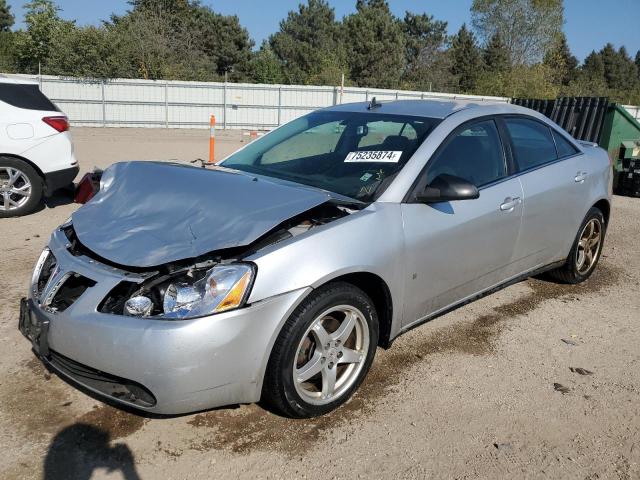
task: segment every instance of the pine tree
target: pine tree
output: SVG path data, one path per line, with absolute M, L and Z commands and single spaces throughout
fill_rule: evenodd
M 603 82 L 606 86 L 604 63 L 601 54 L 596 52 L 597 51 L 592 51 L 585 59 L 581 70 L 586 79 L 592 82 Z
M 623 90 L 628 87 L 632 79 L 636 77 L 635 66 L 626 51 L 625 47 L 621 47 L 617 52 L 611 43 L 607 43 L 599 53 L 603 63 L 604 71 L 604 77 L 609 88 Z
M 14 24 L 15 18 L 11 11 L 11 6 L 6 4 L 6 0 L 0 0 L 0 32 L 5 32 L 10 31 L 10 29 Z
M 425 14 L 416 14 L 406 11 L 402 26 L 405 38 L 406 48 L 405 53 L 407 64 L 411 65 L 416 63 L 425 51 L 431 51 L 439 49 L 447 39 L 447 22 L 433 19 L 435 17 Z
M 482 67 L 482 63 L 479 49 L 476 43 L 475 37 L 471 31 L 467 29 L 466 24 L 463 24 L 459 31 L 452 39 L 451 50 L 453 64 L 450 72 L 457 77 L 459 87 L 462 92 L 468 92 L 474 89 L 478 76 Z
M 340 37 L 340 28 L 335 19 L 334 9 L 324 0 L 308 0 L 307 4 L 300 4 L 298 10 L 289 12 L 287 18 L 280 23 L 280 30 L 269 38 L 270 48 L 283 65 L 286 78 L 290 83 L 309 83 L 311 79 L 320 76 L 323 68 L 330 64 L 341 66 L 346 70 L 346 61 Z
M 492 73 L 503 73 L 509 70 L 511 65 L 509 57 L 509 52 L 499 33 L 495 33 L 491 38 L 483 52 L 483 58 L 486 70 Z
M 345 18 L 344 26 L 347 54 L 351 77 L 358 85 L 383 88 L 391 88 L 398 87 L 405 65 L 405 41 L 400 23 L 397 18 L 393 16 L 385 0 L 358 0 L 356 6 L 357 12 Z
M 638 75 L 638 79 L 640 79 L 640 50 L 638 50 L 635 57 L 635 63 L 637 70 Z
M 563 32 L 559 36 L 552 48 L 545 54 L 544 63 L 550 68 L 554 75 L 556 83 L 566 86 L 576 77 L 578 62 L 577 58 L 572 55 L 565 36 Z

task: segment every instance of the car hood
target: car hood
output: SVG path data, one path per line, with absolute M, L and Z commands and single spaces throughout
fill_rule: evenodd
M 220 168 L 211 170 L 172 163 L 148 162 L 124 162 L 115 164 L 103 173 L 101 189 L 93 199 L 73 214 L 72 221 L 78 239 L 84 246 L 103 258 L 121 265 L 144 268 L 198 256 L 218 250 L 249 245 L 281 223 L 316 206 L 331 200 L 332 196 L 323 191 Z

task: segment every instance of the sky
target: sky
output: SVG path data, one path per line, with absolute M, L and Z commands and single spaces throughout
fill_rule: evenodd
M 625 46 L 632 57 L 640 50 L 640 0 L 565 0 L 565 30 L 572 53 L 581 61 L 593 50 L 599 50 L 607 42 L 613 43 L 616 47 Z M 238 16 L 242 25 L 246 27 L 257 46 L 272 33 L 278 30 L 280 21 L 287 16 L 288 11 L 296 9 L 301 0 L 202 0 L 203 4 L 211 6 L 215 11 L 224 14 L 234 14 Z M 403 17 L 406 10 L 434 15 L 436 19 L 448 21 L 449 33 L 455 33 L 463 23 L 470 23 L 470 15 L 469 11 L 472 0 L 388 0 L 392 10 L 398 17 Z M 128 9 L 127 0 L 55 0 L 62 10 L 61 15 L 64 19 L 76 20 L 79 25 L 99 24 L 101 20 L 108 19 L 111 13 L 123 13 Z M 329 0 L 330 4 L 334 7 L 338 18 L 354 12 L 356 0 Z M 8 0 L 17 21 L 18 27 L 22 26 L 23 12 L 22 7 L 28 0 Z

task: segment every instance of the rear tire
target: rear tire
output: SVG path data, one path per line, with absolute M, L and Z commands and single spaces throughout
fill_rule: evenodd
M 43 183 L 41 178 L 31 165 L 21 160 L 9 157 L 0 157 L 0 218 L 14 217 L 26 215 L 33 212 L 40 203 L 43 191 Z
M 322 415 L 337 408 L 349 399 L 364 379 L 372 363 L 378 341 L 378 317 L 372 301 L 363 291 L 346 282 L 334 282 L 319 288 L 311 293 L 294 311 L 284 325 L 274 345 L 265 375 L 261 400 L 280 414 L 295 418 L 307 418 Z
M 577 284 L 583 282 L 589 278 L 595 269 L 601 255 L 606 231 L 606 226 L 604 217 L 601 211 L 597 207 L 592 207 L 587 214 L 579 229 L 568 257 L 564 265 L 556 269 L 549 272 L 549 276 L 563 283 L 572 284 Z

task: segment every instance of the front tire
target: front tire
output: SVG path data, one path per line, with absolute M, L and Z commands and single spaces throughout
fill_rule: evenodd
M 580 227 L 571 250 L 567 259 L 563 266 L 549 272 L 550 276 L 561 282 L 569 284 L 577 284 L 583 282 L 589 278 L 595 269 L 601 255 L 606 231 L 606 226 L 604 217 L 601 211 L 597 207 L 592 207 L 587 214 Z
M 313 291 L 294 311 L 284 325 L 274 345 L 265 375 L 262 394 L 262 400 L 279 413 L 293 418 L 308 418 L 328 413 L 346 402 L 361 384 L 372 363 L 377 345 L 379 332 L 377 313 L 370 298 L 361 290 L 347 282 L 335 282 Z
M 42 180 L 35 170 L 27 163 L 18 159 L 7 157 L 0 157 L 0 218 L 15 217 L 29 214 L 33 212 L 39 204 L 42 198 L 42 193 L 43 187 Z

